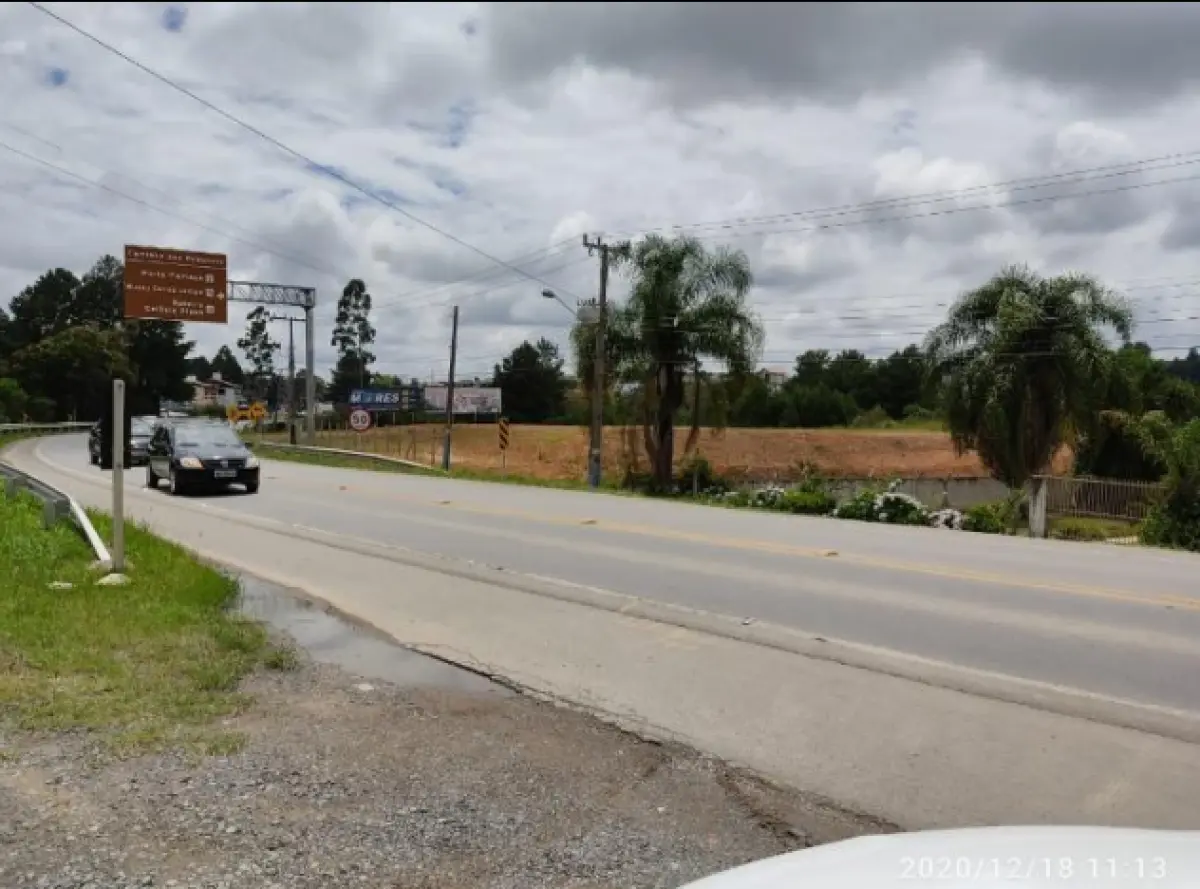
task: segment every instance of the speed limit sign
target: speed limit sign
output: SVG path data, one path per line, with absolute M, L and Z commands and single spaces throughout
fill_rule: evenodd
M 361 409 L 355 409 L 349 415 L 349 424 L 354 431 L 363 432 L 370 428 L 372 421 L 371 415 L 368 411 Z

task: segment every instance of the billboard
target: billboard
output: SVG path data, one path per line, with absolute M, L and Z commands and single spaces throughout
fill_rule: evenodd
M 501 414 L 501 389 L 497 387 L 454 387 L 454 414 Z M 426 408 L 431 411 L 445 412 L 446 406 L 447 391 L 445 386 L 427 386 L 424 390 Z
M 406 386 L 405 387 L 370 389 L 355 389 L 350 392 L 349 401 L 350 408 L 359 408 L 369 411 L 407 411 L 420 410 L 422 406 L 421 387 Z
M 131 245 L 126 245 L 123 284 L 124 318 L 223 324 L 227 322 L 227 257 L 219 254 Z

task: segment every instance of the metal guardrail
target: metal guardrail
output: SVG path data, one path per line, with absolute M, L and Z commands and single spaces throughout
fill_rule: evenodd
M 5 497 L 12 497 L 23 490 L 36 496 L 44 502 L 43 524 L 48 530 L 59 521 L 69 517 L 86 539 L 100 565 L 110 571 L 112 564 L 112 557 L 86 513 L 74 498 L 45 481 L 8 464 L 0 460 L 0 476 L 4 481 Z
M 60 422 L 62 423 L 28 424 L 22 424 L 6 423 L 0 424 L 0 435 L 16 432 L 45 433 L 66 432 L 77 432 L 89 430 L 93 424 L 89 422 Z
M 424 464 L 393 456 L 345 449 L 303 445 L 293 445 L 285 443 L 252 440 L 253 448 L 274 448 L 279 450 L 352 457 L 400 465 L 420 470 L 427 473 L 438 473 L 442 470 Z
M 62 492 L 42 481 L 0 461 L 0 476 L 4 477 L 5 496 L 9 498 L 16 496 L 18 492 L 25 490 L 41 499 L 44 503 L 43 518 L 43 526 L 48 529 L 70 514 L 70 497 Z

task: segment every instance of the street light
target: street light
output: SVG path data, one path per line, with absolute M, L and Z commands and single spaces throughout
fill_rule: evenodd
M 545 287 L 541 292 L 542 297 L 557 301 L 579 321 L 595 327 L 594 390 L 589 439 L 588 481 L 591 488 L 598 488 L 600 483 L 603 426 L 605 330 L 604 326 L 605 294 L 602 286 L 600 302 L 579 300 L 578 309 L 573 309 L 559 297 L 555 291 Z M 607 253 L 604 253 L 604 274 L 607 274 Z

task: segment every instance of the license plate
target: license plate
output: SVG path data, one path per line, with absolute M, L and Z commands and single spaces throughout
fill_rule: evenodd
M 214 477 L 220 479 L 229 479 L 237 477 L 237 470 L 214 470 Z

